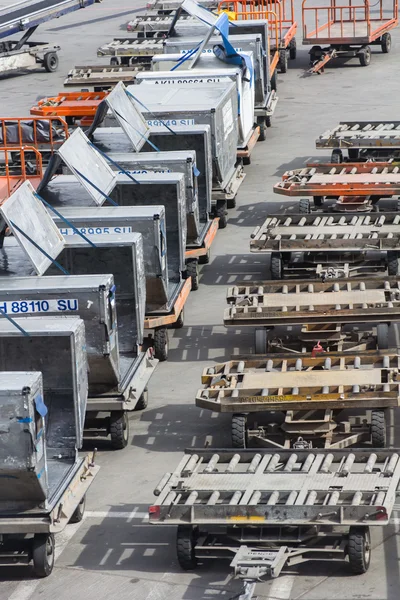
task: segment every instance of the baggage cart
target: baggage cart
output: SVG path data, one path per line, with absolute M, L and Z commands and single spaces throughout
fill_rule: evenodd
M 376 161 L 386 161 L 400 158 L 400 122 L 394 121 L 378 121 L 364 122 L 346 121 L 325 132 L 316 139 L 316 148 L 332 148 L 331 163 L 340 163 L 345 160 L 343 152 L 347 150 L 349 161 L 364 161 L 369 160 Z
M 400 394 L 400 381 L 397 377 L 400 359 L 396 348 L 393 352 L 385 351 L 307 354 L 298 355 L 284 354 L 233 357 L 230 361 L 205 368 L 202 375 L 203 388 L 196 393 L 196 404 L 199 408 L 232 414 L 231 429 L 233 448 L 245 448 L 253 444 L 261 446 L 298 449 L 325 448 L 338 449 L 367 442 L 374 448 L 386 447 L 386 426 L 385 409 L 399 406 Z M 350 415 L 345 410 L 352 410 Z
M 238 284 L 228 289 L 227 296 L 228 307 L 224 313 L 224 325 L 237 328 L 255 327 L 255 353 L 262 354 L 273 352 L 293 352 L 297 354 L 306 352 L 347 351 L 354 352 L 377 348 L 386 349 L 400 346 L 397 323 L 400 319 L 400 289 L 398 277 L 362 277 L 327 281 L 299 279 L 284 281 L 268 281 Z
M 110 66 L 133 66 L 137 63 L 148 65 L 150 70 L 151 60 L 154 55 L 163 53 L 163 38 L 149 38 L 151 39 L 123 36 L 125 37 L 115 38 L 110 42 L 105 44 L 98 48 L 97 52 L 97 56 L 102 58 L 106 56 L 110 57 Z
M 64 82 L 64 87 L 78 87 L 82 89 L 82 85 L 89 91 L 97 92 L 102 91 L 107 91 L 113 88 L 121 81 L 126 84 L 134 82 L 137 73 L 145 68 L 139 64 L 134 67 L 126 66 L 93 65 L 87 66 L 76 66 L 70 70 Z
M 257 582 L 266 577 L 277 577 L 285 566 L 293 566 L 310 560 L 349 561 L 350 570 L 355 574 L 366 573 L 371 561 L 370 527 L 388 525 L 395 505 L 400 476 L 399 454 L 397 450 L 298 450 L 266 450 L 189 449 L 173 473 L 166 473 L 154 491 L 157 500 L 149 508 L 150 523 L 157 525 L 177 525 L 177 557 L 182 570 L 192 570 L 208 559 L 216 560 L 229 559 L 236 575 L 243 583 L 242 599 L 250 600 L 253 596 Z
M 396 196 L 395 207 L 389 207 L 399 210 L 400 206 L 399 198 L 400 192 L 400 167 L 390 163 L 377 164 L 372 162 L 367 163 L 315 164 L 310 164 L 303 168 L 285 172 L 281 181 L 274 186 L 275 193 L 291 196 L 306 196 L 311 197 L 315 208 L 320 209 L 326 204 L 326 200 L 333 199 L 334 203 L 328 205 L 327 210 L 347 211 L 352 212 L 373 210 L 380 199 Z M 304 198 L 300 200 L 298 209 L 300 213 L 311 213 L 311 199 Z
M 251 236 L 250 251 L 271 254 L 271 269 L 272 279 L 282 279 L 288 276 L 321 278 L 325 280 L 331 278 L 339 278 L 386 272 L 391 276 L 399 275 L 400 241 L 400 215 L 394 213 L 376 214 L 372 213 L 365 215 L 345 213 L 346 214 L 331 213 L 318 216 L 301 214 L 289 216 L 281 215 L 268 216 L 264 224 L 255 229 Z
M 0 474 L 8 483 L 0 488 L 0 565 L 29 564 L 32 560 L 34 573 L 38 578 L 50 576 L 54 566 L 55 552 L 54 535 L 63 531 L 68 523 L 80 522 L 84 515 L 86 494 L 100 468 L 94 465 L 94 452 L 78 458 L 76 447 L 79 436 L 79 428 L 71 416 L 71 396 L 76 403 L 77 388 L 72 392 L 73 384 L 71 380 L 67 398 L 60 404 L 60 390 L 47 388 L 49 375 L 47 371 L 44 376 L 39 372 L 0 371 L 0 411 L 2 426 L 0 445 Z M 56 329 L 48 328 L 47 335 L 61 347 L 61 336 L 57 337 Z M 8 331 L 2 326 L 11 325 L 2 320 L 1 335 L 2 346 Z M 19 346 L 9 339 L 8 352 Z M 34 347 L 38 350 L 37 337 L 31 337 Z M 26 319 L 18 319 L 22 326 Z M 19 349 L 27 351 L 22 343 Z M 78 353 L 75 360 L 81 361 Z M 11 367 L 19 367 L 14 362 Z M 63 320 L 57 319 L 59 325 Z
M 54 97 L 46 98 L 38 101 L 38 104 L 30 109 L 30 114 L 42 117 L 52 117 L 50 116 L 64 117 L 69 126 L 74 125 L 76 121 L 80 121 L 84 117 L 88 117 L 92 121 L 99 105 L 108 93 L 104 92 L 63 92 Z
M 361 66 L 369 66 L 371 59 L 371 46 L 380 45 L 383 53 L 389 53 L 391 49 L 391 30 L 398 25 L 398 0 L 380 0 L 372 6 L 368 0 L 363 0 L 357 5 L 353 5 L 346 0 L 339 2 L 335 0 L 330 0 L 319 6 L 311 5 L 310 0 L 303 0 L 302 5 L 303 37 L 303 44 L 313 46 L 309 52 L 311 66 L 309 73 L 321 73 L 330 60 L 338 58 L 346 59 L 354 57 L 358 58 Z

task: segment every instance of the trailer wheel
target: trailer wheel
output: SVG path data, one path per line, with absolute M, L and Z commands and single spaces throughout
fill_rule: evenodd
M 365 48 L 361 50 L 358 54 L 360 65 L 364 67 L 369 65 L 371 61 L 371 50 L 369 46 L 366 46 Z
M 49 72 L 54 72 L 58 69 L 59 61 L 57 53 L 53 52 L 49 52 L 44 55 L 43 61 L 43 65 L 46 71 Z
M 203 265 L 205 264 L 209 264 L 211 257 L 211 249 L 209 248 L 205 254 L 199 257 L 199 264 Z
M 110 60 L 110 66 L 119 66 L 120 62 L 118 58 L 119 57 L 112 57 Z
M 270 128 L 272 125 L 272 120 L 271 116 L 266 116 L 265 119 L 265 123 L 267 128 Z
M 148 405 L 148 390 L 146 387 L 143 392 L 139 398 L 137 402 L 134 410 L 137 411 L 146 409 Z
M 168 354 L 169 345 L 168 332 L 166 327 L 160 327 L 154 331 L 154 345 L 155 357 L 161 362 L 167 360 Z
M 383 410 L 374 410 L 371 414 L 371 443 L 373 448 L 384 448 L 386 445 L 386 423 L 385 414 Z
M 263 329 L 256 329 L 255 332 L 255 353 L 258 354 L 265 354 L 267 351 L 267 336 L 268 338 L 267 330 Z
M 313 198 L 314 206 L 319 208 L 323 206 L 324 202 L 324 197 L 322 196 L 314 196 Z
M 86 504 L 86 496 L 85 494 L 76 508 L 69 521 L 70 524 L 73 524 L 78 523 L 82 521 L 84 516 Z
M 283 263 L 281 254 L 275 252 L 271 254 L 271 276 L 273 280 L 279 280 L 283 278 Z
M 218 200 L 216 206 L 216 215 L 219 219 L 219 229 L 223 229 L 226 228 L 227 224 L 227 202 L 223 200 Z
M 387 254 L 387 265 L 388 275 L 391 276 L 398 276 L 400 273 L 400 266 L 399 253 L 394 251 L 388 251 Z
M 199 260 L 196 259 L 192 260 L 188 260 L 186 264 L 186 268 L 187 278 L 191 277 L 191 290 L 194 291 L 198 290 L 199 286 L 199 272 L 198 261 Z
M 299 213 L 302 214 L 310 214 L 311 212 L 311 207 L 310 200 L 308 199 L 300 199 L 299 204 Z
M 198 567 L 198 562 L 194 552 L 198 534 L 198 530 L 189 525 L 179 525 L 177 529 L 177 535 L 176 546 L 178 562 L 181 568 L 187 571 L 194 570 Z
M 389 53 L 391 49 L 391 34 L 389 33 L 385 33 L 381 38 L 381 48 L 383 53 Z
M 35 534 L 33 539 L 32 550 L 33 567 L 35 575 L 42 578 L 47 577 L 51 574 L 54 566 L 55 554 L 55 542 L 53 534 Z
M 258 141 L 265 141 L 266 137 L 266 119 L 263 117 L 257 117 L 257 125 L 259 126 L 260 130 Z
M 110 429 L 111 445 L 113 449 L 118 450 L 124 449 L 127 445 L 129 440 L 129 420 L 126 411 L 113 411 L 110 415 Z
M 243 162 L 243 165 L 246 166 L 250 165 L 251 163 L 251 158 L 250 156 L 246 156 L 242 158 Z
M 292 38 L 292 39 L 289 44 L 289 57 L 291 60 L 295 60 L 297 56 L 297 45 L 296 38 Z
M 270 81 L 272 90 L 277 91 L 278 86 L 277 79 L 277 72 L 276 67 L 270 79 Z
M 233 197 L 229 197 L 226 202 L 227 207 L 228 209 L 232 209 L 236 207 L 236 198 L 237 194 L 236 193 Z
M 232 443 L 232 447 L 244 449 L 247 448 L 248 441 L 247 436 L 247 415 L 235 414 L 232 417 L 231 429 Z
M 377 326 L 377 348 L 381 350 L 390 348 L 389 347 L 389 327 L 387 323 L 379 323 Z
M 358 160 L 359 156 L 359 149 L 357 148 L 349 148 L 348 151 L 348 156 L 350 161 L 354 161 Z
M 339 164 L 343 162 L 343 154 L 341 150 L 336 148 L 336 149 L 333 150 L 331 156 L 331 162 L 335 164 Z
M 279 62 L 280 72 L 282 73 L 286 73 L 288 68 L 288 53 L 286 49 L 281 49 L 279 53 Z
M 364 574 L 368 569 L 370 565 L 371 555 L 371 547 L 370 532 L 368 527 L 350 527 L 348 542 L 348 556 L 351 569 L 354 574 Z

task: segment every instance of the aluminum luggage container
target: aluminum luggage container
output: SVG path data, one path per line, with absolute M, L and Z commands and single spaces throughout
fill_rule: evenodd
M 148 86 L 129 86 L 128 90 L 146 107 L 141 109 L 150 126 L 158 126 L 160 130 L 165 129 L 165 124 L 173 130 L 176 125 L 208 124 L 211 128 L 213 161 L 213 177 L 215 184 L 222 188 L 226 187 L 232 176 L 235 169 L 237 145 L 237 100 L 236 87 L 234 83 L 215 83 L 217 84 L 199 89 L 198 84 L 177 86 L 172 89 L 159 89 L 156 98 L 152 88 Z
M 176 293 L 176 283 L 169 281 L 168 274 L 165 231 L 165 206 L 151 207 L 66 207 L 62 209 L 62 215 L 68 220 L 69 224 L 58 217 L 53 218 L 63 236 L 70 242 L 79 238 L 78 233 L 69 225 L 71 224 L 89 238 L 100 234 L 104 236 L 134 232 L 142 235 L 143 242 L 144 268 L 146 280 L 146 314 L 159 311 L 165 308 Z
M 199 213 L 200 221 L 207 222 L 212 209 L 212 159 L 211 130 L 210 125 L 178 125 L 171 128 L 154 126 L 150 127 L 149 141 L 161 151 L 180 151 L 193 150 L 196 154 L 196 163 L 199 173 L 197 177 Z M 121 127 L 100 127 L 95 129 L 92 138 L 95 145 L 103 152 L 132 152 L 132 145 Z M 141 152 L 154 152 L 154 148 L 147 141 Z
M 179 53 L 158 56 L 153 58 L 153 71 L 140 74 L 136 77 L 136 84 L 177 85 L 183 84 L 212 85 L 227 80 L 231 80 L 236 84 L 238 97 L 238 122 L 239 126 L 238 137 L 238 148 L 245 147 L 253 130 L 254 122 L 254 84 L 251 80 L 249 72 L 244 73 L 240 67 L 227 65 L 213 55 L 202 55 L 196 63 L 196 68 L 192 70 L 188 69 L 189 62 L 184 63 L 175 70 L 171 71 L 182 57 Z

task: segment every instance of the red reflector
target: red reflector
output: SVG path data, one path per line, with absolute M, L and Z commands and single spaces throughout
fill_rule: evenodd
M 383 520 L 387 519 L 387 515 L 388 516 L 385 508 L 383 507 L 377 507 L 376 520 Z
M 151 519 L 155 519 L 159 518 L 160 514 L 160 506 L 155 505 L 149 507 L 149 518 Z

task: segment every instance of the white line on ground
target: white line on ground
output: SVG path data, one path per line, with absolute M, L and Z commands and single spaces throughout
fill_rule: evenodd
M 291 595 L 292 590 L 294 583 L 295 577 L 290 575 L 285 576 L 280 576 L 274 580 L 269 591 L 267 598 L 269 600 L 289 600 Z
M 130 521 L 134 519 L 148 520 L 148 512 L 137 511 L 127 512 L 119 511 L 121 512 L 115 511 L 85 511 L 85 518 L 113 518 L 124 519 Z

